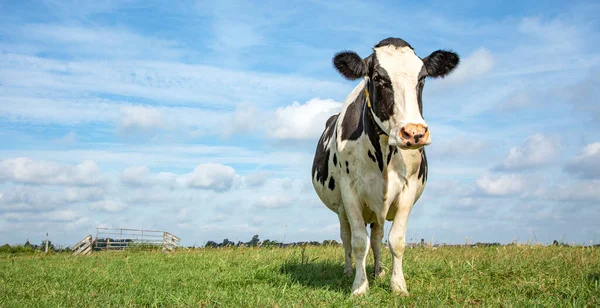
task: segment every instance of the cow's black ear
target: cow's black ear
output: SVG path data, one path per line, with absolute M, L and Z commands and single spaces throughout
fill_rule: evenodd
M 333 63 L 338 72 L 347 79 L 351 80 L 355 80 L 364 76 L 367 74 L 367 67 L 360 56 L 356 53 L 351 51 L 344 51 L 336 54 L 333 59 Z
M 453 71 L 460 61 L 458 54 L 450 51 L 441 50 L 437 50 L 424 59 L 423 60 L 426 69 L 429 76 L 434 77 L 444 77 Z

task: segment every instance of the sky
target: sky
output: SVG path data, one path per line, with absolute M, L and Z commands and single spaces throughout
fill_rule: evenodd
M 438 49 L 451 49 L 461 55 L 461 64 L 450 77 L 428 80 L 423 93 L 424 116 L 431 130 L 432 144 L 427 147 L 429 174 L 424 194 L 414 207 L 408 222 L 407 241 L 439 243 L 492 242 L 564 242 L 584 244 L 600 244 L 600 19 L 600 4 L 594 1 L 421 1 L 417 3 L 354 1 L 174 1 L 0 1 L 0 244 L 40 243 L 47 232 L 54 243 L 70 246 L 100 227 L 166 230 L 180 237 L 184 245 L 202 245 L 207 241 L 249 241 L 253 236 L 286 242 L 334 239 L 340 242 L 337 216 L 323 205 L 312 188 L 310 172 L 315 148 L 327 118 L 338 111 L 357 82 L 343 80 L 330 63 L 335 52 L 351 49 L 366 58 L 376 43 L 387 37 L 399 37 L 409 42 L 421 58 Z

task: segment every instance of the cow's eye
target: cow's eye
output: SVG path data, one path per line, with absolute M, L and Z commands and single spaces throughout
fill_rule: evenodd
M 374 82 L 380 82 L 381 80 L 381 79 L 378 75 L 374 75 L 372 79 L 373 79 Z

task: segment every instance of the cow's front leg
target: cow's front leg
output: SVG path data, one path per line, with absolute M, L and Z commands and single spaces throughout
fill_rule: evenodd
M 369 245 L 369 239 L 363 217 L 362 216 L 362 207 L 355 196 L 353 191 L 348 189 L 342 193 L 345 211 L 351 228 L 351 243 L 356 265 L 356 270 L 354 282 L 352 288 L 352 295 L 361 295 L 366 293 L 369 288 L 366 271 L 366 261 Z
M 352 253 L 351 234 L 351 230 L 350 225 L 345 212 L 342 207 L 338 214 L 340 225 L 340 235 L 344 249 L 345 262 L 344 273 L 346 275 L 351 275 L 353 271 L 352 262 Z
M 376 222 L 371 224 L 371 238 L 370 240 L 374 258 L 374 277 L 382 277 L 385 273 L 382 268 L 381 253 L 381 247 L 384 230 L 384 225 Z
M 392 254 L 392 265 L 391 290 L 402 295 L 407 296 L 409 295 L 406 284 L 403 272 L 402 263 L 403 256 L 405 249 L 405 237 L 407 221 L 412 205 L 408 206 L 400 207 L 397 212 L 393 221 L 388 240 L 390 246 L 390 250 Z

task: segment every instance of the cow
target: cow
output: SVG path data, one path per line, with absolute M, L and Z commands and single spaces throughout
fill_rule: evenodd
M 369 287 L 365 265 L 370 243 L 373 252 L 375 277 L 383 275 L 381 259 L 381 247 L 385 220 L 392 221 L 388 242 L 392 257 L 391 291 L 402 295 L 408 295 L 402 267 L 407 222 L 411 209 L 423 192 L 427 177 L 427 161 L 424 146 L 431 144 L 430 132 L 423 116 L 422 93 L 426 77 L 442 78 L 450 74 L 459 63 L 459 57 L 454 51 L 436 50 L 424 59 L 419 58 L 410 44 L 399 38 L 386 38 L 374 46 L 372 54 L 363 59 L 355 52 L 343 51 L 334 55 L 333 64 L 339 73 L 348 80 L 362 79 L 347 98 L 340 113 L 333 115 L 326 121 L 325 128 L 318 142 L 312 168 L 312 182 L 318 196 L 327 207 L 338 215 L 345 256 L 344 273 L 350 275 L 352 271 L 352 254 L 355 258 L 356 271 L 352 289 L 353 296 L 365 294 Z M 368 223 L 371 229 L 370 239 L 367 232 Z

